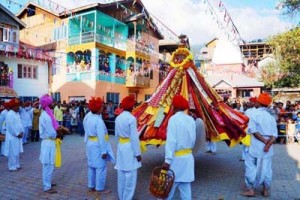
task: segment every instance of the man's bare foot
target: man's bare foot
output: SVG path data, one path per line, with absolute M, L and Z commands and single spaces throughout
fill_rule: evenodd
M 262 196 L 267 197 L 269 197 L 269 193 L 268 188 L 267 190 L 264 186 L 262 193 L 261 191 Z
M 102 191 L 98 191 L 96 192 L 100 195 L 104 195 L 108 194 L 112 192 L 111 190 L 100 190 Z
M 246 190 L 241 193 L 240 194 L 240 195 L 248 197 L 255 197 L 255 193 L 253 189 L 249 189 L 247 190 Z

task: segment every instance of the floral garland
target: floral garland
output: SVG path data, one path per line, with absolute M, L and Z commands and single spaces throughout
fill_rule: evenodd
M 189 66 L 185 66 L 189 61 L 193 60 L 193 56 L 190 51 L 186 48 L 178 48 L 172 55 L 170 65 L 174 68 L 178 68 L 182 69 L 187 67 Z M 177 55 L 178 54 L 187 54 L 186 58 L 180 63 L 174 63 L 174 59 L 175 55 Z

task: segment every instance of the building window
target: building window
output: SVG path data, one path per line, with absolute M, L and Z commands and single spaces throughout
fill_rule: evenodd
M 145 101 L 146 101 L 151 98 L 152 95 L 146 94 L 145 97 Z
M 56 41 L 66 39 L 68 34 L 67 31 L 67 27 L 68 26 L 64 25 L 53 29 L 53 40 Z
M 119 104 L 119 93 L 107 93 L 106 98 L 106 100 L 107 102 L 112 101 L 114 103 Z
M 3 31 L 3 41 L 5 42 L 9 42 L 10 40 L 10 32 L 9 28 L 4 28 Z
M 37 66 L 27 65 L 23 65 L 19 64 L 18 67 L 18 78 L 21 79 L 38 79 L 38 71 Z

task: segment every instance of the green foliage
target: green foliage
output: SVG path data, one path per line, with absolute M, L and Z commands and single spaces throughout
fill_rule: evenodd
M 281 0 L 281 3 L 280 1 L 279 8 L 280 6 L 284 13 L 285 14 L 293 14 L 291 15 L 299 14 L 300 10 L 300 0 Z
M 279 80 L 274 82 L 274 86 L 279 87 L 299 87 L 300 85 L 300 48 L 300 28 L 298 27 L 289 31 L 275 36 L 267 42 L 273 47 L 274 54 L 276 58 L 279 62 L 279 67 L 280 75 Z

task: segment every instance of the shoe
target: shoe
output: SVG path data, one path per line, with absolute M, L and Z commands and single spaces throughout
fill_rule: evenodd
M 18 170 L 24 169 L 21 167 L 17 167 L 17 171 Z
M 206 153 L 212 153 L 212 151 L 208 150 L 210 151 L 206 151 Z
M 111 190 L 100 190 L 102 191 L 98 191 L 96 192 L 100 195 L 104 195 L 108 194 L 112 192 Z
M 58 185 L 56 183 L 52 183 L 51 186 L 52 187 L 56 187 Z
M 88 188 L 88 191 L 91 192 L 95 192 L 96 191 L 95 188 Z
M 45 192 L 50 194 L 54 194 L 58 192 L 57 191 L 51 188 L 51 189 L 44 191 Z

